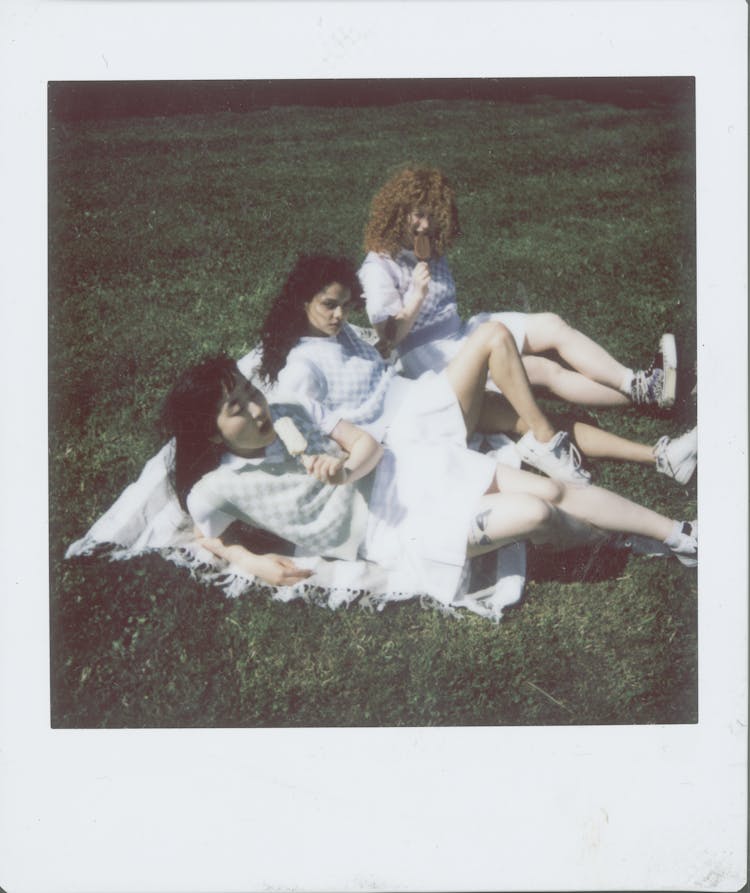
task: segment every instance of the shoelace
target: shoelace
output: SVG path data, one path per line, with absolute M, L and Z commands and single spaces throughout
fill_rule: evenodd
M 655 368 L 663 369 L 664 364 L 663 361 L 663 356 L 660 350 L 657 350 L 650 364 L 645 371 L 646 378 L 653 372 Z
M 582 462 L 580 451 L 578 449 L 574 444 L 570 443 L 569 444 L 570 461 L 574 471 L 587 478 L 590 477 L 589 473 L 581 468 Z
M 677 480 L 678 469 L 675 467 L 670 459 L 665 444 L 664 454 L 663 452 L 664 463 L 669 470 L 669 474 L 673 479 Z
M 670 442 L 670 438 L 667 436 L 662 436 L 657 442 L 655 450 L 655 454 L 657 461 L 657 467 L 660 467 L 669 472 L 674 477 L 676 472 L 669 458 L 667 448 Z
M 656 393 L 650 395 L 650 385 L 651 377 L 655 371 L 662 371 L 660 367 L 653 367 L 653 363 L 651 367 L 645 371 L 641 370 L 636 373 L 631 391 L 631 397 L 636 404 L 640 404 L 648 402 L 652 399 L 659 399 Z M 654 390 L 659 390 L 660 384 L 654 383 Z
M 569 457 L 569 463 L 573 470 L 575 472 L 588 479 L 590 474 L 581 468 L 582 460 L 580 452 L 576 446 L 570 440 L 567 434 L 560 439 L 556 452 L 560 453 L 563 449 L 567 448 Z
M 635 373 L 633 384 L 631 388 L 631 395 L 634 402 L 638 404 L 643 403 L 647 389 L 645 374 L 642 370 Z

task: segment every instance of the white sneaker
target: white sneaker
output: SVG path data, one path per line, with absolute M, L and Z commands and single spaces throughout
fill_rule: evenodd
M 683 522 L 678 543 L 670 548 L 672 552 L 684 566 L 691 567 L 696 567 L 698 563 L 698 527 L 697 520 L 690 522 Z
M 673 440 L 665 436 L 660 438 L 654 448 L 657 472 L 664 474 L 682 484 L 686 484 L 692 476 L 697 465 L 697 453 L 698 449 L 697 434 L 697 427 Z
M 591 475 L 581 467 L 581 456 L 576 446 L 571 443 L 567 432 L 559 431 L 548 443 L 540 443 L 534 436 L 530 430 L 515 444 L 523 462 L 562 482 L 578 486 L 590 485 Z

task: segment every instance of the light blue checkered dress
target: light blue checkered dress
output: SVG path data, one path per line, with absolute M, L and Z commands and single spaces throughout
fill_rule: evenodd
M 280 442 L 275 440 L 262 458 L 250 460 L 228 455 L 218 468 L 204 476 L 192 489 L 187 500 L 191 517 L 206 536 L 218 536 L 235 520 L 272 532 L 296 545 L 300 554 L 352 559 L 358 556 L 379 564 L 390 572 L 393 587 L 404 592 L 422 591 L 448 604 L 458 590 L 465 571 L 467 536 L 472 515 L 494 475 L 495 461 L 460 445 L 460 438 L 449 424 L 433 444 L 419 443 L 416 431 L 404 430 L 397 443 L 387 450 L 376 469 L 356 484 L 336 486 L 323 484 L 306 473 L 300 461 L 291 459 Z M 290 415 L 308 441 L 308 453 L 338 449 L 301 410 L 273 406 L 272 416 Z M 411 418 L 425 401 L 416 390 L 406 411 Z M 460 426 L 460 414 L 445 406 L 443 416 L 453 415 Z
M 413 272 L 418 261 L 413 251 L 403 249 L 395 259 L 387 255 L 369 252 L 358 273 L 364 292 L 368 317 L 373 325 L 383 322 L 403 308 L 403 299 L 410 286 Z M 456 288 L 448 263 L 444 257 L 434 257 L 429 260 L 430 282 L 427 293 L 411 331 L 410 335 L 437 324 L 453 320 L 460 324 L 457 308 Z
M 525 338 L 526 314 L 512 311 L 478 314 L 464 323 L 458 314 L 456 287 L 445 257 L 430 258 L 429 265 L 431 279 L 426 296 L 410 332 L 397 346 L 403 373 L 410 378 L 417 378 L 427 371 L 439 372 L 453 359 L 468 335 L 478 326 L 487 321 L 501 322 L 511 331 L 520 354 L 523 349 Z M 398 313 L 403 307 L 417 259 L 413 251 L 403 249 L 395 259 L 386 254 L 368 253 L 358 273 L 365 297 L 367 312 L 371 322 L 375 325 Z
M 335 486 L 323 483 L 307 473 L 301 462 L 289 455 L 281 440 L 277 439 L 266 450 L 263 457 L 248 459 L 231 454 L 224 455 L 219 467 L 205 475 L 191 490 L 186 503 L 192 518 L 206 536 L 218 536 L 235 520 L 253 527 L 269 531 L 295 544 L 306 554 L 354 560 L 365 537 L 368 515 L 366 501 L 371 483 L 368 479 L 349 486 Z M 295 406 L 273 404 L 270 408 L 272 419 L 290 416 L 308 443 L 306 453 L 311 455 L 325 453 L 342 454 L 337 445 L 321 432 L 304 411 Z
M 343 419 L 366 429 L 381 419 L 389 387 L 396 370 L 385 363 L 376 349 L 361 339 L 345 324 L 335 337 L 303 337 L 292 349 L 278 379 L 278 391 L 288 400 L 293 399 L 301 403 L 312 416 L 317 417 L 311 405 L 318 404 L 322 409 L 321 427 L 327 433 L 331 432 L 339 420 Z

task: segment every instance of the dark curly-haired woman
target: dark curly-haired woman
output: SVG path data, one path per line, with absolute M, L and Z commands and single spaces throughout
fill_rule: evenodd
M 317 404 L 330 431 L 341 417 L 363 428 L 380 440 L 385 436 L 392 413 L 414 382 L 396 373 L 396 366 L 386 364 L 375 347 L 363 340 L 347 322 L 348 311 L 360 301 L 361 290 L 353 265 L 344 258 L 317 255 L 300 257 L 269 308 L 261 330 L 262 354 L 260 373 L 270 385 L 276 383 L 289 396 L 308 405 Z M 697 465 L 697 441 L 694 430 L 676 439 L 662 437 L 655 447 L 630 441 L 587 424 L 575 422 L 571 434 L 558 430 L 536 403 L 511 331 L 499 321 L 492 320 L 473 327 L 471 334 L 457 343 L 456 356 L 471 343 L 476 351 L 495 345 L 488 379 L 502 394 L 482 390 L 481 413 L 473 422 L 470 432 L 521 434 L 521 444 L 532 442 L 550 446 L 523 457 L 526 462 L 554 478 L 584 485 L 591 476 L 581 465 L 577 446 L 590 458 L 611 458 L 654 465 L 658 471 L 685 484 Z

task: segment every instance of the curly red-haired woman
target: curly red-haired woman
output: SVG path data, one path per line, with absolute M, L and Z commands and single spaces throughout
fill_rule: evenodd
M 647 370 L 633 371 L 617 361 L 599 345 L 553 313 L 482 313 L 463 323 L 457 311 L 456 288 L 444 254 L 460 232 L 454 190 L 445 175 L 437 169 L 406 168 L 391 178 L 374 196 L 365 233 L 367 255 L 359 273 L 369 317 L 388 349 L 395 347 L 407 376 L 417 377 L 427 370 L 442 370 L 476 326 L 489 320 L 503 323 L 513 335 L 531 384 L 541 386 L 564 400 L 586 406 L 610 407 L 655 404 L 667 408 L 674 404 L 677 363 L 674 336 L 664 334 L 654 364 Z M 530 434 L 519 443 L 521 454 L 545 450 Z M 554 350 L 571 369 L 538 354 Z

